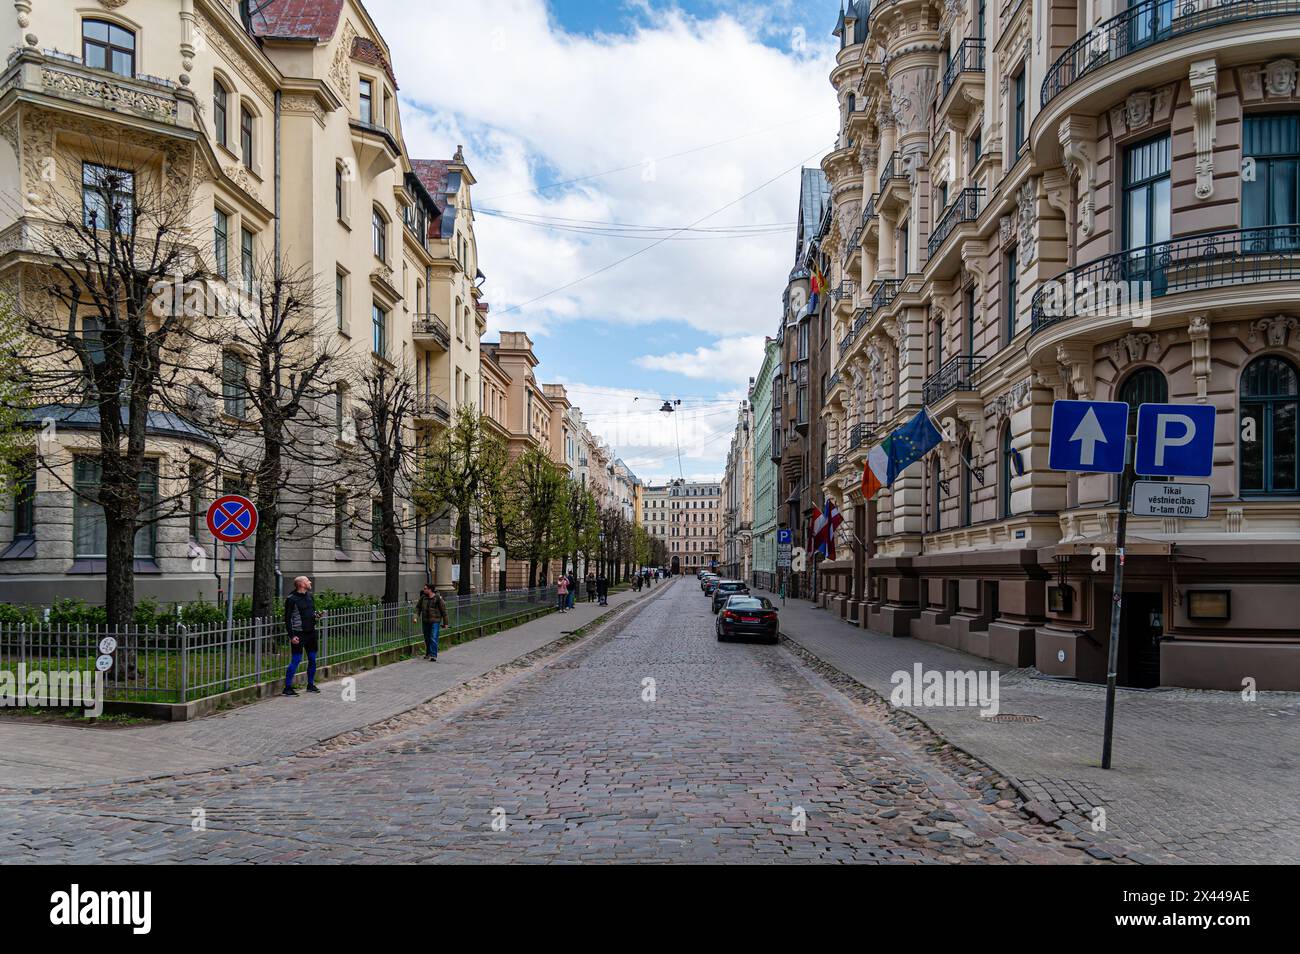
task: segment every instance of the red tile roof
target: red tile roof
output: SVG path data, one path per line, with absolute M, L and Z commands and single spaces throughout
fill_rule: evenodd
M 351 53 L 352 58 L 376 67 L 382 68 L 396 89 L 397 83 L 394 70 L 380 47 L 368 38 L 354 37 Z
M 337 30 L 344 0 L 271 0 L 253 18 L 253 29 L 258 36 L 280 38 L 303 39 L 327 39 L 333 37 Z
M 440 160 L 412 159 L 411 164 L 414 172 L 429 193 L 434 197 L 443 196 L 446 192 L 449 173 L 450 160 Z

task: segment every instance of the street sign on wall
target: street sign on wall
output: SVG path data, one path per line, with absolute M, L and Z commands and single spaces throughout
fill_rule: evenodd
M 1162 481 L 1136 481 L 1133 486 L 1131 511 L 1134 515 L 1202 519 L 1209 517 L 1211 484 Z

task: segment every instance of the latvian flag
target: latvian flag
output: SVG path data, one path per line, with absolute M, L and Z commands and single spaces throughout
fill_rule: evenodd
M 834 502 L 827 498 L 825 510 L 819 509 L 814 503 L 812 517 L 811 532 L 814 548 L 828 559 L 835 560 L 835 534 L 843 520 L 842 516 Z
M 943 434 L 930 417 L 928 411 L 923 408 L 912 420 L 892 432 L 882 441 L 870 449 L 866 459 L 862 481 L 862 491 L 864 498 L 869 500 L 883 487 L 890 486 L 901 472 L 909 465 L 920 459 L 943 440 Z

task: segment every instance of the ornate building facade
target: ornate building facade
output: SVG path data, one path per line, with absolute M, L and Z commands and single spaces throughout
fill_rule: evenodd
M 1297 84 L 1300 14 L 1292 5 L 1140 2 L 1124 8 L 1106 0 L 986 5 L 982 0 L 851 2 L 835 30 L 842 44 L 831 80 L 842 109 L 838 145 L 823 161 L 834 206 L 824 243 L 833 272 L 834 370 L 823 414 L 834 467 L 822 484 L 847 516 L 843 533 L 862 542 L 863 557 L 831 578 L 834 605 L 851 620 L 874 629 L 930 640 L 1056 676 L 1095 681 L 1105 678 L 1118 489 L 1111 475 L 1058 473 L 1047 466 L 1052 403 L 1062 398 L 1209 404 L 1217 411 L 1210 519 L 1133 517 L 1129 522 L 1119 681 L 1132 686 L 1300 688 L 1300 500 L 1296 455 L 1300 266 L 1300 94 Z M 948 439 L 868 503 L 860 495 L 861 465 L 869 448 L 925 406 Z M 1070 300 L 1106 288 L 1107 299 Z

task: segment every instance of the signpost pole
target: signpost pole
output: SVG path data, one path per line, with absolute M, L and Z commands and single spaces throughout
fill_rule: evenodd
M 225 679 L 228 689 L 231 676 L 233 649 L 233 617 L 235 558 L 235 544 L 228 544 L 229 554 L 227 596 L 225 664 Z
M 1108 652 L 1108 664 L 1102 761 L 1102 769 L 1111 768 L 1112 745 L 1120 631 L 1123 603 L 1123 585 L 1127 521 L 1131 488 L 1134 478 L 1134 470 L 1132 460 L 1133 448 L 1131 442 L 1125 448 L 1125 466 L 1120 478 L 1119 500 L 1120 506 L 1117 523 L 1113 578 L 1112 608 Z

